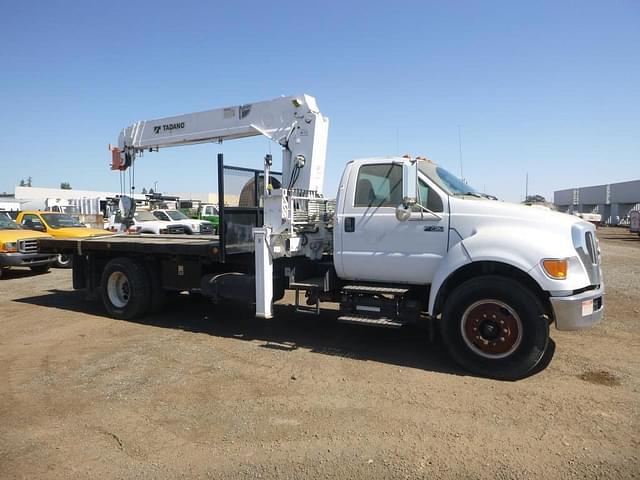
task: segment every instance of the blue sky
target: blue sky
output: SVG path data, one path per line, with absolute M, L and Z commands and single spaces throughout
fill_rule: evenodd
M 458 129 L 461 125 L 464 176 L 477 188 L 517 202 L 524 194 L 525 173 L 529 173 L 530 192 L 551 196 L 555 189 L 640 178 L 640 3 L 636 1 L 426 2 L 297 2 L 85 1 L 0 2 L 0 66 L 0 191 L 12 191 L 21 178 L 32 176 L 34 186 L 56 186 L 67 180 L 77 189 L 119 190 L 118 174 L 109 170 L 107 144 L 114 143 L 121 128 L 139 120 L 273 98 L 283 94 L 310 93 L 331 120 L 325 195 L 334 196 L 344 162 L 357 157 L 408 152 L 428 157 L 459 174 Z M 221 150 L 229 163 L 259 168 L 269 143 L 262 138 L 167 150 L 141 158 L 136 169 L 138 190 L 157 183 L 162 191 L 216 191 L 215 156 Z

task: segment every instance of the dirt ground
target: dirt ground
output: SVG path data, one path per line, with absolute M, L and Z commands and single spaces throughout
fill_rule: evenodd
M 640 239 L 618 229 L 599 230 L 607 289 L 605 321 L 590 331 L 567 333 L 552 331 L 556 351 L 547 369 L 519 382 L 502 382 L 469 376 L 457 368 L 438 344 L 429 344 L 426 333 L 415 329 L 395 331 L 336 324 L 333 311 L 317 317 L 294 315 L 288 305 L 278 306 L 275 320 L 259 321 L 242 309 L 214 309 L 206 302 L 181 294 L 162 313 L 133 323 L 106 318 L 100 304 L 84 302 L 82 293 L 72 291 L 70 271 L 56 270 L 42 276 L 11 271 L 0 284 L 0 478 L 562 478 L 640 478 Z

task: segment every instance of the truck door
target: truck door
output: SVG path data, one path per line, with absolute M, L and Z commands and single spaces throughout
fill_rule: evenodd
M 342 277 L 353 280 L 418 284 L 430 284 L 441 261 L 447 250 L 448 228 L 449 224 L 448 203 L 445 195 L 440 192 L 423 176 L 419 181 L 419 203 L 438 214 L 421 213 L 419 207 L 415 207 L 410 220 L 402 223 L 395 218 L 395 210 L 402 200 L 402 166 L 394 163 L 375 163 L 352 168 L 347 184 L 339 226 L 341 230 L 341 249 Z

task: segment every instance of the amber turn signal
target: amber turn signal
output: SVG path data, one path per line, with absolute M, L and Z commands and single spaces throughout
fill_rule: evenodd
M 568 263 L 567 259 L 546 259 L 542 261 L 542 265 L 546 273 L 551 277 L 555 279 L 563 280 L 567 278 Z

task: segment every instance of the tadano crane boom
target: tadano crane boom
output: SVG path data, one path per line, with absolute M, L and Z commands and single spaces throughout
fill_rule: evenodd
M 282 157 L 283 187 L 312 191 L 322 194 L 325 168 L 327 138 L 329 121 L 320 114 L 315 98 L 307 95 L 281 97 L 271 100 L 137 122 L 121 131 L 117 147 L 112 149 L 112 170 L 124 170 L 131 166 L 138 155 L 145 151 L 154 151 L 167 147 L 229 140 L 263 135 L 283 146 Z

